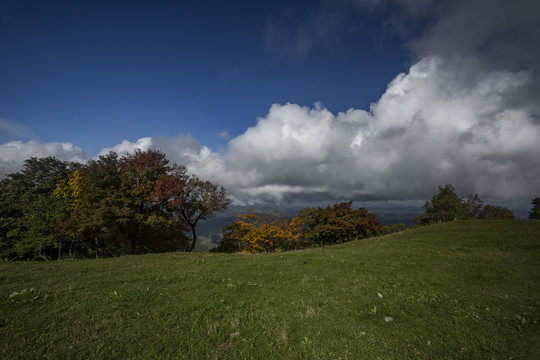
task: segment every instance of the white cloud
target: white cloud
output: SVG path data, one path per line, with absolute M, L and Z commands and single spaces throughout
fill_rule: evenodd
M 227 130 L 222 130 L 224 131 L 219 132 L 216 136 L 221 139 L 226 140 L 230 140 L 231 136 Z
M 447 59 L 435 56 L 426 58 L 395 78 L 379 101 L 372 105 L 371 113 L 354 109 L 335 115 L 320 105 L 309 108 L 293 104 L 273 105 L 266 117 L 259 119 L 258 124 L 230 141 L 228 153 L 224 156 L 212 153 L 205 147 L 197 148 L 187 162 L 189 169 L 227 187 L 239 201 L 287 201 L 315 199 L 424 199 L 436 191 L 437 186 L 452 182 L 463 195 L 479 192 L 484 197 L 501 201 L 528 199 L 540 190 L 540 185 L 534 170 L 539 168 L 540 128 L 531 109 L 509 106 L 506 100 L 516 95 L 534 79 L 529 71 L 484 71 L 474 59 L 455 56 Z
M 121 156 L 131 153 L 135 152 L 137 150 L 145 151 L 151 148 L 152 144 L 152 137 L 146 137 L 139 139 L 134 143 L 124 139 L 121 143 L 116 145 L 112 147 L 102 149 L 97 156 L 106 155 L 110 152 L 115 152 Z
M 55 142 L 42 144 L 32 140 L 27 142 L 15 141 L 5 143 L 0 145 L 0 177 L 12 173 L 20 171 L 23 167 L 24 161 L 31 157 L 55 157 L 60 160 L 66 161 L 83 162 L 87 161 L 88 157 L 85 152 L 81 149 L 68 142 L 66 143 Z
M 186 166 L 189 171 L 226 187 L 236 203 L 249 205 L 266 202 L 312 202 L 333 200 L 426 199 L 434 193 L 439 185 L 453 183 L 460 194 L 477 193 L 485 200 L 506 201 L 527 201 L 540 193 L 538 170 L 540 166 L 540 116 L 538 70 L 540 52 L 535 40 L 540 36 L 538 2 L 524 1 L 518 5 L 506 0 L 444 1 L 437 7 L 434 1 L 391 0 L 376 2 L 372 0 L 344 0 L 339 3 L 356 4 L 377 12 L 388 4 L 399 4 L 406 18 L 431 19 L 433 25 L 409 44 L 418 60 L 407 72 L 396 76 L 380 99 L 367 111 L 356 109 L 334 114 L 318 103 L 309 108 L 294 104 L 272 105 L 267 115 L 242 134 L 230 140 L 227 153 L 215 153 L 190 136 L 141 138 L 134 143 L 129 141 L 101 150 L 100 155 L 114 150 L 122 155 L 135 150 L 157 149 L 165 152 L 170 160 Z M 331 16 L 337 11 L 321 18 L 317 12 L 310 13 L 298 24 L 294 23 L 294 14 L 270 20 L 267 29 L 267 47 L 300 57 L 306 55 L 318 40 L 324 42 L 329 29 L 336 29 Z M 80 149 L 60 143 L 12 142 L 0 146 L 0 170 L 12 169 L 29 156 L 52 156 L 60 154 L 66 159 L 87 156 Z M 326 9 L 332 2 L 326 2 L 319 9 Z
M 323 202 L 331 200 L 426 199 L 436 191 L 437 186 L 452 182 L 462 195 L 478 193 L 485 199 L 526 201 L 540 191 L 540 182 L 536 169 L 540 168 L 540 128 L 534 106 L 522 106 L 510 100 L 520 95 L 535 79 L 531 71 L 487 71 L 474 58 L 455 56 L 446 58 L 433 56 L 425 58 L 410 68 L 409 72 L 397 75 L 378 102 L 373 104 L 369 112 L 355 108 L 335 115 L 318 103 L 309 108 L 294 104 L 272 105 L 267 115 L 239 136 L 230 140 L 226 154 L 215 153 L 188 134 L 173 138 L 161 136 L 123 142 L 100 152 L 116 151 L 122 155 L 137 149 L 146 150 L 150 148 L 165 152 L 171 161 L 186 166 L 190 172 L 224 186 L 237 204 L 253 205 L 268 202 Z M 32 141 L 26 143 L 12 142 L 0 146 L 3 172 L 8 167 L 14 168 L 29 156 L 56 156 L 62 159 L 84 161 L 87 157 L 82 150 L 68 143 L 39 144 Z

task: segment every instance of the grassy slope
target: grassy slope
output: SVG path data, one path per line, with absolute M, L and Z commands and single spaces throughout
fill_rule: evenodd
M 49 358 L 56 359 L 112 358 L 261 359 L 408 359 L 412 358 L 459 359 L 532 359 L 540 353 L 540 221 L 516 222 L 470 221 L 435 225 L 385 237 L 360 241 L 329 248 L 279 254 L 259 255 L 166 254 L 134 256 L 111 259 L 38 263 L 0 263 L 0 358 L 13 359 Z M 393 317 L 394 321 L 386 322 L 385 316 Z

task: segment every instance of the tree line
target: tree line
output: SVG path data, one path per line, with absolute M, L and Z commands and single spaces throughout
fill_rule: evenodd
M 27 159 L 21 172 L 10 174 L 0 181 L 0 258 L 13 260 L 58 259 L 65 257 L 98 257 L 154 252 L 177 251 L 192 251 L 197 243 L 197 224 L 225 210 L 229 202 L 224 189 L 187 172 L 185 167 L 173 164 L 159 150 L 136 151 L 123 157 L 113 152 L 83 164 L 61 161 L 52 157 Z M 363 208 L 354 209 L 350 200 L 322 208 L 307 207 L 299 211 L 295 217 L 287 218 L 272 214 L 258 214 L 250 212 L 238 216 L 234 222 L 224 227 L 221 242 L 214 252 L 243 252 L 248 253 L 286 251 L 341 243 L 363 238 L 405 230 L 403 222 L 383 227 L 376 215 Z M 417 226 L 456 220 L 473 219 L 514 219 L 512 212 L 506 207 L 484 204 L 477 194 L 470 195 L 466 201 L 458 195 L 451 184 L 443 187 L 423 205 L 424 213 L 411 220 Z M 540 198 L 535 198 L 529 218 L 540 219 Z
M 164 153 L 153 150 L 135 152 L 122 157 L 113 152 L 83 164 L 61 161 L 52 157 L 27 159 L 22 171 L 9 175 L 0 181 L 0 257 L 6 259 L 60 259 L 64 257 L 94 257 L 166 251 L 193 251 L 197 240 L 196 228 L 199 221 L 209 219 L 217 213 L 225 210 L 229 202 L 224 189 L 187 172 L 185 167 L 174 164 L 170 165 Z
M 322 208 L 314 208 L 310 207 L 300 210 L 296 216 L 290 219 L 274 214 L 258 214 L 251 212 L 239 215 L 233 223 L 226 226 L 223 230 L 223 238 L 219 246 L 210 251 L 216 252 L 241 252 L 248 253 L 296 250 L 311 247 L 336 244 L 383 234 L 389 234 L 405 230 L 406 226 L 402 223 L 391 224 L 383 227 L 375 214 L 369 212 L 364 208 L 354 209 L 350 201 Z M 452 185 L 448 184 L 438 189 L 438 193 L 425 203 L 423 207 L 424 213 L 412 219 L 414 226 L 421 226 L 457 220 L 479 220 L 486 219 L 499 220 L 503 219 L 514 220 L 514 214 L 506 207 L 488 204 L 484 205 L 478 194 L 470 195 L 466 201 L 458 195 Z M 529 217 L 533 219 L 540 219 L 540 198 L 536 198 L 531 202 L 534 206 Z
M 503 219 L 510 220 L 515 220 L 514 214 L 506 207 L 494 205 L 484 204 L 477 194 L 473 195 L 469 195 L 466 201 L 458 195 L 452 184 L 438 187 L 438 193 L 432 196 L 430 200 L 426 201 L 423 207 L 424 213 L 412 219 L 413 223 L 420 225 L 426 225 L 457 220 L 477 220 L 486 219 L 499 220 Z
M 308 207 L 299 211 L 297 215 L 291 219 L 286 218 L 273 214 L 267 214 L 259 215 L 254 212 L 239 215 L 233 223 L 226 226 L 223 231 L 223 238 L 219 246 L 211 251 L 218 252 L 241 252 L 248 253 L 296 250 L 311 247 L 337 244 L 353 240 L 382 234 L 384 229 L 376 215 L 363 208 L 354 209 L 351 200 L 323 208 Z

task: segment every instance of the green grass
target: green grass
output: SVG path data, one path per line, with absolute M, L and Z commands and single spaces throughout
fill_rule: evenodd
M 0 264 L 0 358 L 5 359 L 385 359 L 534 359 L 540 354 L 540 221 L 469 221 L 442 224 L 328 248 L 286 253 L 253 255 L 187 254 L 182 253 L 130 256 L 112 259 Z

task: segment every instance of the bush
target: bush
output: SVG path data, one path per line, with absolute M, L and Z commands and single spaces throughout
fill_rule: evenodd
M 388 226 L 384 226 L 384 234 L 390 234 L 398 232 L 400 232 L 406 229 L 406 225 L 403 223 L 395 223 L 397 224 L 392 224 Z

